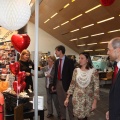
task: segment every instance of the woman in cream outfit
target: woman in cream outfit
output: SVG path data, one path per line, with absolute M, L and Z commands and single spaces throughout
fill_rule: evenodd
M 99 99 L 99 79 L 97 71 L 93 68 L 91 59 L 89 53 L 85 52 L 81 52 L 83 53 L 80 53 L 79 60 L 80 67 L 75 69 L 73 73 L 73 75 L 71 83 L 69 88 L 67 92 L 67 96 L 65 101 L 64 104 L 66 107 L 68 104 L 69 100 L 69 96 L 72 95 L 73 109 L 74 117 L 75 115 L 78 119 L 79 120 L 87 120 L 87 119 L 93 112 L 96 108 L 97 104 L 97 100 Z

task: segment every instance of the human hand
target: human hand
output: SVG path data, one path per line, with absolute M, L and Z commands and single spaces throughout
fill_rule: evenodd
M 107 111 L 106 114 L 106 120 L 109 120 L 109 111 Z
M 67 107 L 69 102 L 69 99 L 67 97 L 64 102 L 64 106 Z
M 93 102 L 92 106 L 91 111 L 94 111 L 95 110 L 97 106 L 96 107 L 96 103 Z
M 53 91 L 54 93 L 55 88 L 53 85 L 51 88 L 52 93 Z
M 48 73 L 46 77 L 50 78 L 52 76 L 49 74 Z
M 30 76 L 31 74 L 28 72 L 26 72 L 26 76 Z

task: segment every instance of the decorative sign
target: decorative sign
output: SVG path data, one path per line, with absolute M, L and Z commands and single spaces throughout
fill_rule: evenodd
M 43 110 L 44 108 L 44 97 L 42 96 L 38 96 L 38 110 Z M 33 98 L 33 110 L 34 108 L 34 96 Z

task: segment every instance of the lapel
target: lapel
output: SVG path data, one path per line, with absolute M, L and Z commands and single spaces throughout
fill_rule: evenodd
M 118 84 L 120 73 L 120 68 L 119 70 L 114 83 L 112 86 L 111 91 L 115 88 L 116 84 Z
M 57 59 L 56 62 L 55 67 L 56 71 L 58 71 L 59 59 Z

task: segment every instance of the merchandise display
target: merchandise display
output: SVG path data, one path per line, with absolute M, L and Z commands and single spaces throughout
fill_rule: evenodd
M 12 41 L 7 41 L 3 42 L 0 42 L 0 92 L 2 92 L 4 96 L 5 100 L 6 107 L 5 105 L 5 107 L 7 111 L 13 112 L 15 107 L 19 104 L 23 104 L 24 111 L 25 110 L 32 109 L 31 103 L 29 101 L 29 96 L 24 90 L 26 86 L 25 80 L 26 76 L 26 72 L 22 71 L 20 71 L 20 66 L 19 62 L 16 62 L 16 54 L 15 49 L 11 42 Z

